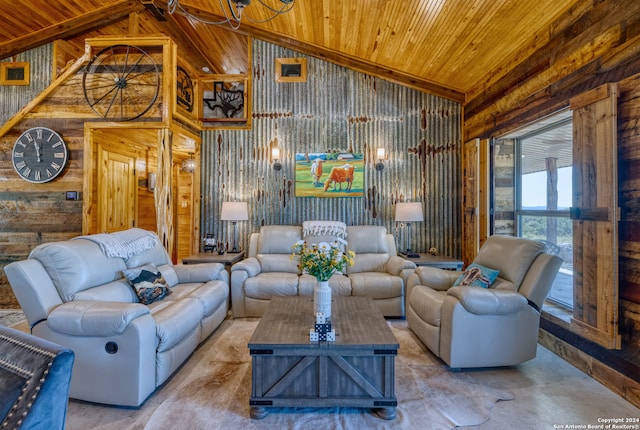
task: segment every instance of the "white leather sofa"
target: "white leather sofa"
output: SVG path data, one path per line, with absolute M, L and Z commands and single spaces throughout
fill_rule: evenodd
M 271 298 L 275 296 L 313 296 L 313 291 L 317 282 L 313 276 L 299 273 L 297 261 L 291 259 L 293 244 L 302 239 L 313 242 L 324 241 L 331 242 L 335 237 L 318 235 L 303 235 L 303 227 L 294 225 L 273 225 L 261 227 L 260 232 L 251 234 L 247 259 L 233 265 L 231 269 L 232 311 L 234 317 L 261 317 Z M 405 317 L 405 287 L 407 278 L 415 269 L 415 264 L 398 256 L 393 235 L 387 233 L 386 228 L 382 226 L 347 226 L 346 231 L 346 248 L 355 252 L 354 266 L 346 266 L 345 274 L 335 273 L 328 282 L 334 295 L 371 296 L 383 315 L 389 317 Z
M 70 392 L 70 397 L 87 401 L 124 406 L 139 406 L 155 391 L 224 320 L 228 312 L 229 277 L 222 264 L 173 265 L 161 243 L 153 233 L 146 232 L 156 241 L 153 246 L 127 258 L 107 256 L 100 245 L 91 239 L 98 235 L 39 245 L 30 254 L 29 259 L 8 264 L 5 271 L 14 293 L 31 327 L 32 334 L 69 348 L 75 353 Z M 123 276 L 123 271 L 149 263 L 158 267 L 172 294 L 147 305 L 141 304 L 131 285 Z

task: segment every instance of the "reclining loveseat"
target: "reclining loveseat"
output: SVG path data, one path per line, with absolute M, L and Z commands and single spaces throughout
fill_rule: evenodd
M 34 335 L 71 349 L 75 355 L 69 397 L 99 403 L 127 406 L 140 406 L 159 385 L 167 380 L 191 354 L 224 320 L 228 312 L 229 278 L 222 264 L 173 265 L 159 239 L 154 233 L 132 228 L 124 232 L 83 236 L 67 241 L 42 244 L 33 249 L 28 259 L 12 263 L 4 267 L 7 277 Z
M 301 226 L 291 225 L 274 225 L 261 227 L 260 232 L 251 234 L 247 259 L 233 265 L 231 269 L 232 311 L 234 317 L 261 317 L 272 296 L 312 296 L 317 282 L 313 276 L 300 272 L 297 261 L 291 258 L 293 244 L 300 240 L 315 243 L 323 241 L 332 242 L 338 238 L 346 241 L 346 250 L 355 251 L 354 266 L 346 266 L 344 273 L 335 273 L 328 282 L 334 296 L 370 296 L 383 315 L 389 317 L 405 317 L 405 285 L 409 276 L 415 269 L 415 263 L 398 256 L 393 235 L 388 234 L 384 226 L 347 226 L 341 223 L 308 221 Z M 343 225 L 345 234 L 339 233 Z

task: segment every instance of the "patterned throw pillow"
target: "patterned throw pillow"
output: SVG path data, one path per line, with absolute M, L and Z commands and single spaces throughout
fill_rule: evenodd
M 162 299 L 171 294 L 171 291 L 162 275 L 155 265 L 151 264 L 147 264 L 140 267 L 124 270 L 123 274 L 132 286 L 140 302 L 146 305 Z
M 475 263 L 471 263 L 467 268 L 463 274 L 455 281 L 454 286 L 475 286 L 484 288 L 488 288 L 495 280 L 499 274 L 499 270 L 491 269 Z

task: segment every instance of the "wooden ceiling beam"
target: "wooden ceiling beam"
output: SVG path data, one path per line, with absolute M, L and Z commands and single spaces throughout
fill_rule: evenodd
M 121 19 L 134 12 L 138 12 L 144 10 L 144 6 L 137 0 L 122 0 L 97 8 L 90 12 L 62 22 L 41 29 L 19 38 L 13 39 L 4 43 L 0 44 L 0 60 L 51 42 L 57 39 L 64 39 L 72 37 L 90 30 L 108 25 Z
M 246 34 L 251 37 L 284 47 L 357 71 L 441 97 L 461 103 L 465 103 L 465 93 L 442 85 L 415 75 L 382 66 L 378 64 L 331 50 L 294 39 L 242 24 L 238 32 Z
M 441 97 L 461 103 L 465 103 L 465 93 L 455 89 L 449 88 L 435 82 L 402 71 L 384 67 L 378 64 L 322 47 L 317 46 L 288 37 L 270 32 L 260 28 L 250 26 L 243 23 L 241 27 L 237 32 L 246 34 L 251 37 L 294 50 L 350 69 L 386 80 Z
M 378 64 L 305 42 L 243 22 L 236 33 L 241 34 L 300 52 L 350 69 L 409 87 L 421 91 L 461 103 L 465 102 L 466 97 L 463 91 L 447 87 L 419 76 L 382 66 Z M 192 7 L 182 6 L 187 12 L 202 19 L 212 21 L 221 21 L 225 18 L 207 11 Z M 229 31 L 234 31 L 229 26 L 220 26 Z
M 180 52 L 187 53 L 189 57 L 198 59 L 201 64 L 190 66 L 197 69 L 197 72 L 200 72 L 202 66 L 207 66 L 214 70 L 213 62 L 208 57 L 198 44 L 194 43 L 182 28 L 179 22 L 170 14 L 164 9 L 158 7 L 153 0 L 142 0 L 142 2 L 156 20 L 156 25 L 160 27 L 165 33 L 172 38 L 174 42 L 178 45 Z

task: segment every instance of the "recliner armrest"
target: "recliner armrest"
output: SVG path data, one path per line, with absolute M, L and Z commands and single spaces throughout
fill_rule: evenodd
M 412 270 L 416 268 L 416 264 L 411 261 L 405 259 L 399 256 L 393 255 L 388 260 L 386 265 L 386 269 L 389 274 L 396 276 L 401 276 L 404 269 L 405 270 Z
M 179 283 L 207 282 L 209 281 L 221 279 L 221 274 L 224 270 L 224 265 L 221 263 L 200 263 L 196 264 L 179 264 L 172 266 L 177 275 Z
M 424 266 L 420 266 L 416 268 L 415 273 L 419 280 L 418 284 L 426 286 L 439 291 L 447 290 L 452 287 L 456 280 L 462 273 L 461 271 L 456 271 L 446 270 L 434 267 Z
M 51 311 L 47 319 L 47 323 L 51 329 L 64 334 L 79 336 L 112 336 L 122 334 L 129 325 L 137 318 L 149 314 L 149 310 L 147 306 L 138 303 L 104 302 L 85 300 L 65 302 Z
M 529 306 L 526 297 L 517 292 L 508 290 L 485 289 L 480 287 L 466 286 L 457 286 L 449 289 L 447 294 L 458 299 L 462 305 L 468 312 L 479 315 L 500 315 L 516 313 Z
M 257 258 L 253 257 L 249 257 L 239 262 L 234 264 L 231 269 L 232 272 L 239 271 L 243 271 L 247 272 L 247 277 L 254 277 L 261 272 L 261 266 Z

